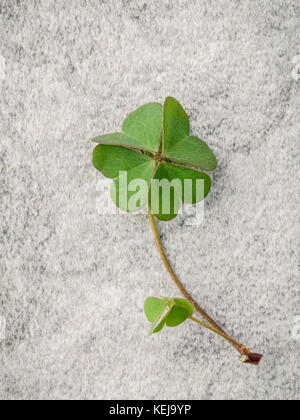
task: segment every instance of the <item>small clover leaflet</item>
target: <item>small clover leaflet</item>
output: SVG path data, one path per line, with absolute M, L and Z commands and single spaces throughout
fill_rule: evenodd
M 168 96 L 163 106 L 157 103 L 146 104 L 130 114 L 124 121 L 121 133 L 113 133 L 97 137 L 92 140 L 98 144 L 93 153 L 93 165 L 105 176 L 114 180 L 111 191 L 111 196 L 116 205 L 126 211 L 137 211 L 149 203 L 152 212 L 158 219 L 167 221 L 173 219 L 178 213 L 181 203 L 195 204 L 207 196 L 211 187 L 211 178 L 205 171 L 212 171 L 216 169 L 217 163 L 215 156 L 207 144 L 198 138 L 189 135 L 190 129 L 190 124 L 186 113 L 178 101 Z M 175 181 L 179 182 L 180 194 L 171 194 L 168 208 L 163 207 L 164 192 L 160 185 L 165 179 L 173 186 Z M 144 194 L 140 194 L 134 206 L 130 205 L 136 194 L 136 189 L 129 188 L 130 183 L 138 179 L 143 180 L 148 187 Z M 199 194 L 197 187 L 197 180 L 203 181 L 204 185 L 202 194 Z M 121 183 L 120 174 L 126 172 L 126 181 Z M 192 184 L 185 183 L 189 179 Z M 120 200 L 121 195 L 126 200 Z
M 179 298 L 162 298 L 150 297 L 145 300 L 144 309 L 147 319 L 152 322 L 152 326 L 149 334 L 158 333 L 163 329 L 165 325 L 168 327 L 175 327 L 183 323 L 188 318 L 193 315 L 194 311 L 194 307 L 191 303 L 186 300 Z
M 162 298 L 150 297 L 146 299 L 144 306 L 145 315 L 152 325 L 149 335 L 160 332 L 165 326 L 170 327 L 175 327 L 180 325 L 188 319 L 215 333 L 222 337 L 233 345 L 239 347 L 241 354 L 240 361 L 243 363 L 248 363 L 254 365 L 259 365 L 262 355 L 256 353 L 252 353 L 250 349 L 242 346 L 224 332 L 198 319 L 193 316 L 195 308 L 191 302 L 181 298 L 168 298 L 164 297 Z

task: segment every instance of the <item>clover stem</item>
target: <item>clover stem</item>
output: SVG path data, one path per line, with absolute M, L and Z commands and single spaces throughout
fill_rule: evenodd
M 217 334 L 225 339 L 229 342 L 237 347 L 240 347 L 241 345 L 233 339 L 227 335 L 222 333 L 218 330 L 204 323 L 196 318 L 192 316 L 189 316 L 189 318 L 193 321 L 197 323 L 203 327 Z
M 186 299 L 191 302 L 197 311 L 209 324 L 211 324 L 212 328 L 209 327 L 210 330 L 218 334 L 230 342 L 243 357 L 244 357 L 243 362 L 257 365 L 261 359 L 262 355 L 251 353 L 251 350 L 236 341 L 227 335 L 225 331 L 206 313 L 187 291 L 175 273 L 169 262 L 164 250 L 160 237 L 154 215 L 152 213 L 150 208 L 148 207 L 149 218 L 157 247 L 163 262 L 168 272 L 173 280 L 175 284 Z M 201 321 L 195 321 L 202 325 Z

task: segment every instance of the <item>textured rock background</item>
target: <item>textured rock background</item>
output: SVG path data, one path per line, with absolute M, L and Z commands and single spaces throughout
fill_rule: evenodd
M 245 1 L 205 0 L 144 1 L 134 0 L 74 0 L 68 1 L 0 0 L 0 130 L 1 148 L 0 313 L 3 332 L 6 321 L 6 340 L 0 341 L 0 395 L 2 399 L 84 398 L 101 399 L 157 398 L 174 399 L 294 399 L 299 397 L 300 292 L 299 281 L 300 242 L 299 197 L 300 192 L 299 155 L 300 76 L 297 72 L 300 52 L 299 33 L 300 7 L 299 0 Z M 177 272 L 194 295 L 217 320 L 239 340 L 265 354 L 261 367 L 239 366 L 237 353 L 223 341 L 191 323 L 148 339 L 148 323 L 143 314 L 143 300 L 151 294 L 178 295 L 159 259 L 146 216 L 100 216 L 96 210 L 97 184 L 101 176 L 91 165 L 92 136 L 119 129 L 125 115 L 148 101 L 163 101 L 167 95 L 174 95 L 189 112 L 193 133 L 205 139 L 216 153 L 219 163 L 211 193 L 206 202 L 206 223 L 195 228 L 187 226 L 184 217 L 160 226 L 164 243 Z

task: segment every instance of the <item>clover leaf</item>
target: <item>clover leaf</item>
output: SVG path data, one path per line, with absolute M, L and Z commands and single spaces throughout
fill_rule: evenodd
M 161 298 L 151 297 L 146 299 L 144 309 L 147 319 L 153 323 L 149 334 L 157 333 L 162 330 L 165 325 L 169 327 L 173 327 L 177 326 L 181 324 L 188 318 L 193 315 L 194 311 L 193 305 L 189 302 L 183 299 L 179 298 Z
M 93 153 L 93 164 L 104 176 L 114 179 L 111 190 L 111 196 L 116 205 L 124 211 L 136 211 L 148 204 L 152 212 L 158 219 L 167 221 L 173 219 L 178 213 L 181 203 L 195 204 L 207 196 L 211 187 L 211 180 L 209 175 L 202 171 L 212 171 L 217 167 L 217 162 L 213 153 L 205 142 L 195 137 L 189 135 L 190 126 L 187 114 L 176 99 L 169 97 L 165 102 L 163 107 L 157 103 L 146 104 L 129 115 L 124 121 L 121 133 L 113 133 L 97 137 L 92 140 L 98 144 Z

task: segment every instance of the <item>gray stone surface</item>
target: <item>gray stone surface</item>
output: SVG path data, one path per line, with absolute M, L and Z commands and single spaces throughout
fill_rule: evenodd
M 144 1 L 134 0 L 74 0 L 68 1 L 0 0 L 0 128 L 1 150 L 0 308 L 2 339 L 6 322 L 6 340 L 0 340 L 0 398 L 5 399 L 128 399 L 132 398 L 199 399 L 294 399 L 299 397 L 299 266 L 300 250 L 299 189 L 300 77 L 297 73 L 300 53 L 299 32 L 300 9 L 299 0 L 245 1 L 205 0 Z M 146 216 L 100 216 L 96 210 L 97 184 L 101 176 L 91 165 L 92 136 L 119 129 L 125 115 L 148 101 L 163 101 L 169 94 L 182 102 L 191 117 L 192 132 L 206 140 L 217 155 L 219 165 L 206 206 L 206 223 L 195 228 L 188 226 L 182 217 L 160 227 L 168 255 L 186 286 L 211 314 L 235 337 L 265 355 L 261 367 L 239 366 L 236 352 L 222 340 L 190 323 L 151 338 L 147 336 L 149 325 L 143 314 L 143 300 L 151 294 L 178 295 L 159 259 Z

